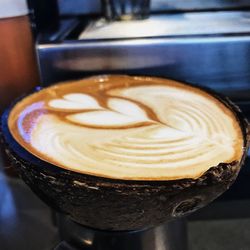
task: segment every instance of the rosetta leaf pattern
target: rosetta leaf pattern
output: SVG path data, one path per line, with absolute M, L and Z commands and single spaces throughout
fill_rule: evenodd
M 62 110 L 70 112 L 74 110 L 74 114 L 67 114 L 66 117 L 69 121 L 83 125 L 97 127 L 112 127 L 116 126 L 121 127 L 134 126 L 148 122 L 151 122 L 145 111 L 136 103 L 130 100 L 118 97 L 107 97 L 105 107 L 100 105 L 98 101 L 92 96 L 86 94 L 78 93 L 72 93 L 63 96 L 63 98 L 59 99 L 54 99 L 50 101 L 48 105 L 52 108 L 56 110 Z M 76 113 L 75 111 L 80 111 Z

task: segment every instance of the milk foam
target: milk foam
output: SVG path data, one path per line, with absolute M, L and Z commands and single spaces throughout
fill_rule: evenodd
M 158 78 L 137 78 L 121 76 L 110 76 L 103 78 L 91 78 L 77 82 L 62 84 L 45 89 L 24 99 L 15 106 L 9 117 L 9 128 L 15 139 L 24 147 L 37 156 L 60 167 L 82 173 L 120 179 L 155 180 L 166 180 L 186 178 L 197 178 L 210 168 L 222 162 L 230 162 L 241 159 L 243 142 L 241 130 L 233 113 L 225 106 L 216 99 L 201 90 L 172 81 Z M 29 135 L 28 143 L 23 131 L 28 131 Z M 37 113 L 41 115 L 31 115 Z

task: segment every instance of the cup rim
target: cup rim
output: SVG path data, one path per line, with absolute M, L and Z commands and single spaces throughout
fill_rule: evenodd
M 134 180 L 118 179 L 106 177 L 95 175 L 86 174 L 77 172 L 57 166 L 34 155 L 27 150 L 23 147 L 15 140 L 10 131 L 8 127 L 8 118 L 12 108 L 20 101 L 30 95 L 37 92 L 47 87 L 43 87 L 38 86 L 30 92 L 18 98 L 5 110 L 1 116 L 0 121 L 0 130 L 1 138 L 5 148 L 12 152 L 11 153 L 20 158 L 31 166 L 31 165 L 35 165 L 38 169 L 42 167 L 42 169 L 51 173 L 62 175 L 69 175 L 76 178 L 89 177 L 94 179 L 116 183 L 125 183 L 152 184 L 157 183 L 157 184 L 169 182 L 170 183 L 178 181 L 184 181 L 190 179 L 162 180 Z M 174 79 L 174 78 L 155 76 L 141 75 L 120 74 L 119 76 L 148 77 L 166 79 L 179 82 L 189 86 L 197 88 L 211 95 L 223 104 L 232 111 L 240 126 L 242 132 L 244 144 L 243 149 L 243 153 L 242 158 L 240 164 L 240 166 L 245 159 L 250 142 L 250 126 L 247 120 L 237 105 L 232 102 L 229 98 L 211 89 L 189 81 Z M 54 83 L 50 86 L 74 81 L 73 79 L 68 81 L 62 81 Z M 75 80 L 87 79 L 94 76 L 89 77 L 79 78 Z M 105 75 L 97 75 L 93 77 L 101 77 Z M 208 172 L 212 167 L 203 174 L 200 178 Z M 108 74 L 107 75 L 114 75 L 118 76 L 119 74 Z

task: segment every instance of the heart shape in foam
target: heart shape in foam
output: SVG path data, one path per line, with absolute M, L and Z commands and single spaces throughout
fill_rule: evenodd
M 53 108 L 58 109 L 74 110 L 91 109 L 102 109 L 97 100 L 93 97 L 89 95 L 81 93 L 73 93 L 65 95 L 60 99 L 54 99 L 49 102 L 48 105 Z
M 134 126 L 147 122 L 152 122 L 147 115 L 147 114 L 139 105 L 134 102 L 130 100 L 116 97 L 109 97 L 107 98 L 105 107 L 102 107 L 96 99 L 92 96 L 86 94 L 78 93 L 73 93 L 62 96 L 64 97 L 60 99 L 55 99 L 51 100 L 48 104 L 51 108 L 58 110 L 59 109 L 63 110 L 74 111 L 79 110 L 79 113 L 70 114 L 65 118 L 72 122 L 83 125 L 104 128 L 108 128 Z
M 221 162 L 232 162 L 236 159 L 240 159 L 242 141 L 241 130 L 231 111 L 219 101 L 201 91 L 181 85 L 169 83 L 156 84 L 155 79 L 150 83 L 132 83 L 128 86 L 125 81 L 118 87 L 107 84 L 105 89 L 99 82 L 89 83 L 83 88 L 82 82 L 60 85 L 60 90 L 53 86 L 29 97 L 20 102 L 11 113 L 12 119 L 10 126 L 16 134 L 16 138 L 22 142 L 22 146 L 35 152 L 37 156 L 60 167 L 85 174 L 129 180 L 171 180 L 185 178 L 197 178 L 212 166 L 216 166 Z M 28 132 L 29 139 L 28 146 L 22 131 L 31 128 Z M 16 125 L 20 126 L 16 131 Z

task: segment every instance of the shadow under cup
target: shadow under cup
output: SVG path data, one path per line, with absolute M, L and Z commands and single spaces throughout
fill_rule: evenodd
M 236 179 L 246 155 L 249 142 L 249 135 L 248 124 L 237 107 L 228 100 L 211 93 L 233 111 L 241 128 L 244 140 L 243 156 L 240 162 L 236 161 L 229 164 L 223 163 L 206 171 L 202 176 L 197 179 L 184 179 L 168 181 L 149 181 L 121 180 L 94 176 L 75 172 L 61 168 L 40 159 L 35 156 L 20 146 L 12 136 L 8 127 L 8 119 L 11 108 L 5 111 L 1 118 L 1 138 L 7 153 L 22 178 L 33 191 L 38 196 L 51 207 L 64 214 L 74 221 L 82 225 L 96 229 L 121 231 L 126 230 L 135 230 L 152 227 L 160 224 L 189 214 L 200 208 L 205 206 L 228 189 Z

